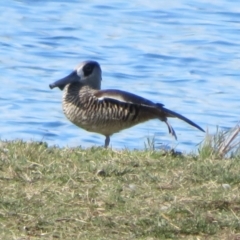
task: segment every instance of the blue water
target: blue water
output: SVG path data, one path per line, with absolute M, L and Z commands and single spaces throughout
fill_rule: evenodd
M 113 1 L 106 0 L 78 1 L 49 0 L 49 1 L 13 0 L 9 1 L 0 1 L 0 68 L 1 72 L 0 105 L 0 136 L 2 140 L 22 139 L 26 140 L 47 141 L 49 145 L 90 147 L 103 145 L 104 137 L 94 133 L 90 133 L 76 127 L 67 120 L 62 112 L 61 105 L 62 92 L 57 89 L 50 90 L 48 84 L 67 75 L 79 62 L 89 59 L 97 60 L 101 64 L 103 72 L 102 88 L 114 88 L 130 91 L 157 102 L 163 103 L 168 108 L 186 116 L 211 133 L 216 132 L 216 126 L 226 129 L 238 123 L 240 119 L 240 5 L 238 1 L 219 0 L 210 2 L 201 0 L 157 1 Z M 178 135 L 178 142 L 169 136 L 165 124 L 154 120 L 123 131 L 112 136 L 111 143 L 113 148 L 143 149 L 147 137 L 155 137 L 156 143 L 175 147 L 182 151 L 191 151 L 197 148 L 196 145 L 204 139 L 204 134 L 177 119 L 170 120 Z

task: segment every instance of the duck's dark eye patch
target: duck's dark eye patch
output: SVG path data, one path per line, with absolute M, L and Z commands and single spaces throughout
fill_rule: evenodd
M 88 64 L 83 67 L 84 76 L 89 76 L 92 72 L 94 68 L 94 65 L 92 64 Z

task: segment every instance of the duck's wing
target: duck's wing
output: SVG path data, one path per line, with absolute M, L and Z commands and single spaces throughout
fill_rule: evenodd
M 180 119 L 184 121 L 203 132 L 205 132 L 202 128 L 195 123 L 189 119 L 178 113 L 168 109 L 164 107 L 164 105 L 160 103 L 154 103 L 151 101 L 147 99 L 131 93 L 124 91 L 112 89 L 108 89 L 110 90 L 102 90 L 96 91 L 94 95 L 98 98 L 99 101 L 107 100 L 115 103 L 118 102 L 122 102 L 131 104 L 145 107 L 158 110 L 159 114 L 159 119 L 166 122 L 168 126 L 168 128 L 173 129 L 167 121 L 167 117 L 179 118 Z M 174 130 L 169 130 L 175 137 L 175 133 Z
M 129 92 L 118 90 L 113 89 L 110 89 L 106 90 L 102 90 L 96 91 L 94 95 L 98 98 L 99 101 L 105 100 L 107 99 L 121 102 L 126 103 L 138 105 L 142 105 L 142 106 L 155 108 L 158 107 L 163 107 L 164 105 L 160 103 L 157 104 L 147 99 L 131 93 Z

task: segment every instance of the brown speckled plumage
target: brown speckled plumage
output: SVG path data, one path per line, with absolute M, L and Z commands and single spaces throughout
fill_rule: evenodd
M 118 90 L 100 90 L 101 86 L 101 69 L 99 64 L 94 61 L 87 61 L 82 63 L 68 76 L 50 85 L 50 88 L 58 87 L 64 90 L 62 106 L 64 113 L 69 120 L 76 125 L 88 131 L 98 133 L 106 136 L 105 147 L 109 145 L 111 135 L 122 130 L 151 119 L 158 119 L 165 122 L 167 124 L 170 134 L 176 137 L 175 131 L 167 121 L 167 117 L 176 117 L 183 120 L 202 131 L 204 130 L 188 119 L 181 115 L 166 108 L 160 103 L 155 103 L 136 95 L 126 92 Z

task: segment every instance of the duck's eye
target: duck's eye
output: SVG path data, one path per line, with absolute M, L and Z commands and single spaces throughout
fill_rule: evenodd
M 86 65 L 83 69 L 84 75 L 87 76 L 91 74 L 93 70 L 93 66 L 89 65 Z

